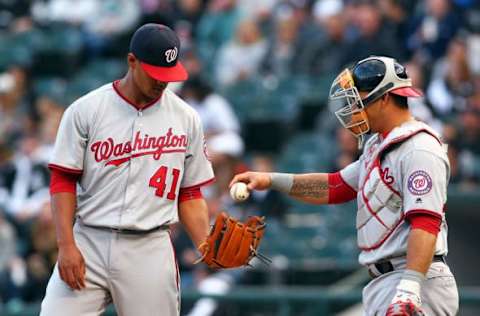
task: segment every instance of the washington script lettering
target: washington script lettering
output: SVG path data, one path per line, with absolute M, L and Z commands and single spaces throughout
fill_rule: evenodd
M 155 160 L 160 159 L 161 155 L 165 153 L 182 153 L 186 152 L 186 148 L 188 143 L 186 135 L 177 135 L 172 133 L 172 128 L 169 128 L 165 135 L 157 137 L 146 134 L 142 137 L 139 131 L 136 134 L 133 143 L 130 141 L 115 144 L 114 140 L 111 137 L 106 140 L 94 142 L 89 149 L 94 153 L 94 157 L 97 162 L 106 161 L 106 166 L 111 165 L 118 166 L 125 162 L 137 157 L 147 155 L 152 155 Z M 123 156 L 130 154 L 129 156 L 116 159 L 110 159 Z M 136 152 L 141 150 L 143 152 Z

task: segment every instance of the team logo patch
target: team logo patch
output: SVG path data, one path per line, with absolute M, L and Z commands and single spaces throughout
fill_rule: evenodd
M 170 49 L 165 52 L 166 61 L 169 63 L 174 62 L 172 61 L 176 60 L 178 53 L 178 48 L 176 47 L 172 48 L 174 49 Z
M 412 194 L 417 195 L 422 195 L 426 194 L 431 191 L 432 185 L 432 180 L 428 173 L 422 170 L 419 170 L 415 171 L 409 176 L 408 181 L 408 189 Z

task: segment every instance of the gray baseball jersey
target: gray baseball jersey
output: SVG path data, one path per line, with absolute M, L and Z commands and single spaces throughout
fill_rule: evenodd
M 385 259 L 407 255 L 407 241 L 410 229 L 409 223 L 405 221 L 405 216 L 414 212 L 430 214 L 442 218 L 441 229 L 436 242 L 435 254 L 442 255 L 447 253 L 447 225 L 445 220 L 444 207 L 447 196 L 447 186 L 449 179 L 449 163 L 445 146 L 441 143 L 437 134 L 427 125 L 413 119 L 394 129 L 385 138 L 377 134 L 372 136 L 365 145 L 364 151 L 359 160 L 344 168 L 340 173 L 342 177 L 357 193 L 357 204 L 358 208 L 356 224 L 358 245 L 362 251 L 359 257 L 359 261 L 363 266 Z
M 160 98 L 142 110 L 138 110 L 121 95 L 114 85 L 110 83 L 93 91 L 74 102 L 66 111 L 61 122 L 56 141 L 51 166 L 83 174 L 79 182 L 77 215 L 87 225 L 105 226 L 129 229 L 146 230 L 162 225 L 178 222 L 177 205 L 177 197 L 180 189 L 204 184 L 213 180 L 213 171 L 205 150 L 204 137 L 200 120 L 196 112 L 170 90 L 166 89 Z

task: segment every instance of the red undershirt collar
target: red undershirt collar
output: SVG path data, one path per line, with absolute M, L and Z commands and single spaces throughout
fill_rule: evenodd
M 137 104 L 130 100 L 122 93 L 118 87 L 120 80 L 115 80 L 112 84 L 113 87 L 115 91 L 123 100 L 136 109 L 140 111 L 142 111 L 153 105 L 162 97 L 163 93 L 157 98 L 145 105 L 143 108 L 141 107 Z

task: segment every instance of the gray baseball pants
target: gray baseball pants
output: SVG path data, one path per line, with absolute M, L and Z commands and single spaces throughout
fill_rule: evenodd
M 422 309 L 427 316 L 452 316 L 457 314 L 459 306 L 459 299 L 457 287 L 455 279 L 448 266 L 442 262 L 433 262 L 428 271 L 421 290 Z M 388 307 L 396 292 L 396 288 L 403 274 L 405 263 L 400 263 L 403 267 L 377 277 L 368 283 L 363 292 L 364 316 L 385 316 Z
M 84 257 L 86 264 L 86 288 L 79 291 L 70 289 L 66 283 L 61 279 L 56 265 L 46 290 L 46 294 L 41 306 L 40 316 L 58 316 L 62 315 L 77 316 L 92 316 L 101 315 L 109 303 L 113 302 L 118 316 L 150 316 L 154 315 L 171 316 L 179 316 L 180 301 L 179 278 L 175 256 L 168 230 L 162 229 L 147 234 L 135 235 L 120 233 L 86 226 L 77 222 L 74 227 L 74 237 L 77 245 Z

